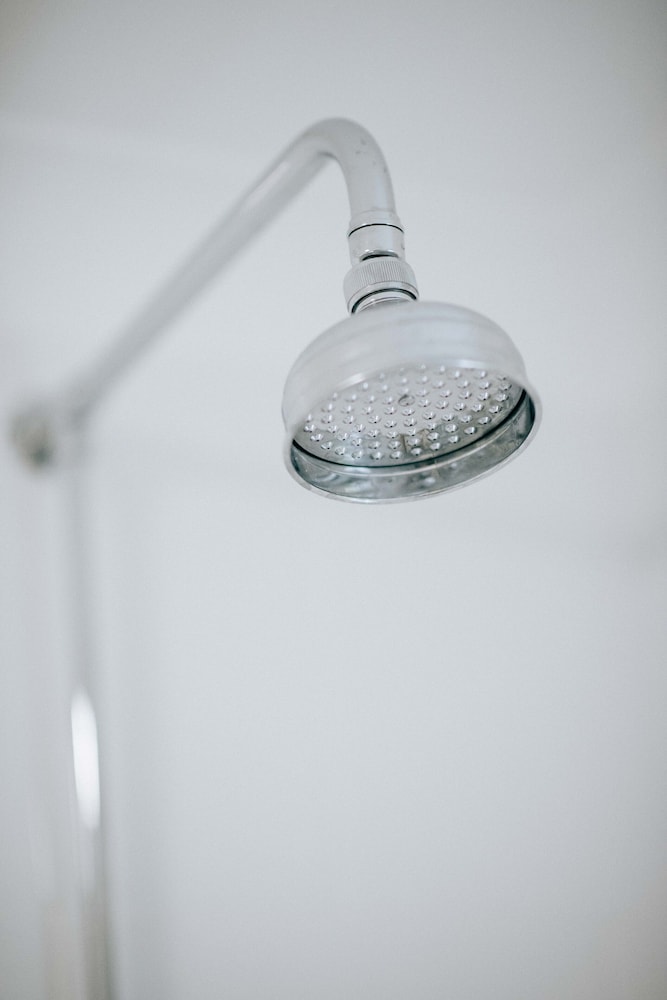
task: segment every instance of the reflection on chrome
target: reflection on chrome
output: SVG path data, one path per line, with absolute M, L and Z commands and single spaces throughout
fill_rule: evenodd
M 80 817 L 84 826 L 91 830 L 98 829 L 100 817 L 100 791 L 97 730 L 95 715 L 89 697 L 83 690 L 79 689 L 73 696 L 71 711 L 71 719 L 75 784 Z

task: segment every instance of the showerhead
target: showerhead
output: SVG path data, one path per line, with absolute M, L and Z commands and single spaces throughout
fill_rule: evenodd
M 398 300 L 371 305 L 320 335 L 298 358 L 288 376 L 283 399 L 283 416 L 287 432 L 285 456 L 289 470 L 302 485 L 329 497 L 360 502 L 396 502 L 448 491 L 488 474 L 518 453 L 535 433 L 541 412 L 538 398 L 528 382 L 521 357 L 507 335 L 491 321 L 474 312 L 454 305 Z
M 521 358 L 505 333 L 486 318 L 460 307 L 418 302 L 416 278 L 405 260 L 404 231 L 397 214 L 387 164 L 373 137 L 358 124 L 340 118 L 317 123 L 297 137 L 246 193 L 133 320 L 100 359 L 60 393 L 21 411 L 13 423 L 13 438 L 22 456 L 34 467 L 48 467 L 81 455 L 81 435 L 91 415 L 116 381 L 155 338 L 245 244 L 283 208 L 328 159 L 336 161 L 344 174 L 350 205 L 348 244 L 352 266 L 343 283 L 350 317 L 320 336 L 299 356 L 288 377 L 283 399 L 287 466 L 298 481 L 321 495 L 365 503 L 400 501 L 447 491 L 487 474 L 514 456 L 532 436 L 539 420 L 539 402 L 527 380 Z M 318 239 L 318 228 L 312 227 L 311 241 Z

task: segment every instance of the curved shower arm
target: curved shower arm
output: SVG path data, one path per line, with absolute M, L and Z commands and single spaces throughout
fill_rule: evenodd
M 342 169 L 349 198 L 351 216 L 348 232 L 352 265 L 377 256 L 404 257 L 402 227 L 395 210 L 392 186 L 385 158 L 372 136 L 362 126 L 345 119 L 328 119 L 315 124 L 295 139 L 233 206 L 211 232 L 123 330 L 101 358 L 61 393 L 21 414 L 14 423 L 14 438 L 21 453 L 34 465 L 48 465 L 62 456 L 65 433 L 84 421 L 108 391 L 156 337 L 184 309 L 221 269 L 304 188 L 329 158 L 336 160 Z
M 402 228 L 395 209 L 393 189 L 387 165 L 379 146 L 369 132 L 356 123 L 345 119 L 327 119 L 313 125 L 294 140 L 236 204 L 227 217 L 228 222 L 235 213 L 243 215 L 259 201 L 264 203 L 262 224 L 270 219 L 320 168 L 328 157 L 336 160 L 341 168 L 347 187 L 351 216 L 349 234 L 366 225 L 381 224 Z

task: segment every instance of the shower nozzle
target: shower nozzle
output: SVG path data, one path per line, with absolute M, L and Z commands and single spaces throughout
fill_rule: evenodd
M 490 320 L 459 306 L 411 301 L 378 303 L 339 323 L 316 339 L 298 358 L 287 379 L 283 402 L 283 413 L 287 434 L 285 459 L 290 472 L 307 487 L 329 497 L 366 503 L 401 501 L 444 492 L 484 476 L 517 454 L 536 430 L 540 410 L 538 398 L 528 383 L 521 357 L 506 334 Z
M 344 293 L 351 316 L 316 339 L 295 362 L 284 389 L 283 414 L 287 432 L 286 459 L 289 470 L 304 485 L 326 496 L 362 502 L 400 501 L 446 491 L 483 476 L 513 457 L 533 435 L 539 419 L 539 401 L 526 379 L 522 359 L 503 330 L 485 318 L 459 306 L 419 303 L 415 276 L 405 260 L 403 227 L 396 212 L 391 181 L 384 157 L 372 136 L 358 124 L 344 119 L 330 119 L 317 123 L 297 137 L 245 194 L 127 327 L 99 360 L 60 393 L 21 412 L 14 421 L 13 436 L 20 453 L 35 467 L 49 467 L 80 456 L 79 440 L 85 423 L 119 378 L 215 275 L 292 199 L 328 160 L 337 161 L 346 183 L 350 209 L 347 237 L 352 266 L 344 281 Z

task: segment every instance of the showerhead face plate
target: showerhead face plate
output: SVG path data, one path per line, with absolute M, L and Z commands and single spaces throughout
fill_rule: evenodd
M 499 427 L 515 409 L 523 392 L 522 388 L 511 383 L 504 374 L 477 368 L 462 368 L 423 364 L 379 372 L 340 391 L 335 391 L 309 412 L 303 425 L 294 433 L 294 442 L 302 451 L 344 466 L 365 467 L 404 466 L 459 451 Z
M 404 500 L 452 489 L 489 472 L 519 451 L 536 426 L 538 403 L 528 385 L 521 359 L 505 334 L 488 320 L 458 307 L 415 302 L 382 306 L 350 318 L 321 336 L 297 359 L 285 389 L 284 414 L 288 432 L 287 459 L 291 472 L 307 487 L 337 498 L 367 502 Z

